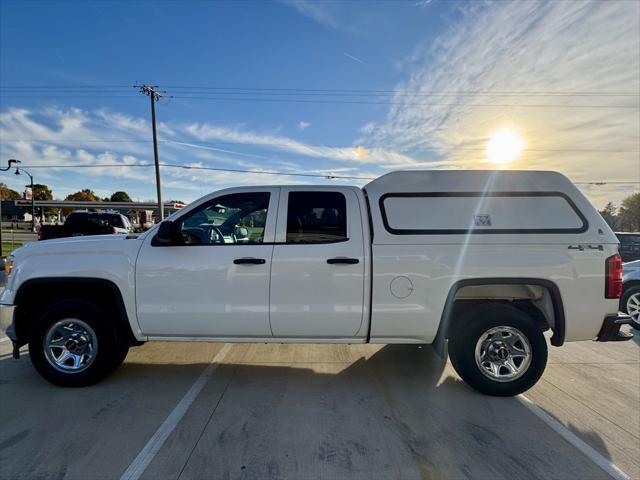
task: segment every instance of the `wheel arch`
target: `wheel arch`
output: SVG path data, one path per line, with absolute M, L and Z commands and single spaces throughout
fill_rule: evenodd
M 550 341 L 553 346 L 563 346 L 565 337 L 565 318 L 563 302 L 559 288 L 555 283 L 547 279 L 520 277 L 497 277 L 493 278 L 476 278 L 459 280 L 452 285 L 448 293 L 442 313 L 437 332 L 433 345 L 437 352 L 442 356 L 444 355 L 446 341 L 449 337 L 449 327 L 455 319 L 457 303 L 460 300 L 456 297 L 460 291 L 466 287 L 511 285 L 531 285 L 544 288 L 549 294 L 553 316 L 553 334 Z M 487 300 L 478 299 L 477 302 L 486 302 Z M 543 317 L 545 313 L 539 312 Z
M 115 283 L 107 279 L 88 277 L 45 277 L 30 279 L 21 284 L 16 293 L 14 303 L 17 307 L 14 319 L 15 332 L 20 345 L 26 344 L 29 340 L 37 317 L 40 312 L 54 301 L 75 298 L 91 301 L 104 308 L 131 346 L 143 344 L 134 335 L 126 309 L 121 291 Z M 73 294 L 68 293 L 73 289 Z
M 634 279 L 623 283 L 623 294 L 630 288 L 640 286 L 640 279 Z

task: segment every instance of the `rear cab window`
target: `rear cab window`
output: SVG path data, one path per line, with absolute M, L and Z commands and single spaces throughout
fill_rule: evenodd
M 288 197 L 286 243 L 293 244 L 307 244 L 340 242 L 348 240 L 347 233 L 347 213 L 346 200 L 344 194 L 337 192 L 313 191 L 289 192 Z

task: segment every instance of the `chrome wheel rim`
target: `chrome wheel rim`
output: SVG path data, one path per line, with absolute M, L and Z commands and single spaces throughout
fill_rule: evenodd
M 44 338 L 43 344 L 46 360 L 57 370 L 66 373 L 78 373 L 88 368 L 94 362 L 98 348 L 98 342 L 94 330 L 83 320 L 69 318 L 58 321 L 49 328 Z
M 475 360 L 478 367 L 485 376 L 497 382 L 509 382 L 521 377 L 528 369 L 531 363 L 531 346 L 526 336 L 519 330 L 513 327 L 499 326 L 486 331 L 480 336 L 475 349 Z
M 640 323 L 640 291 L 630 296 L 627 300 L 626 309 L 629 316 L 633 319 L 635 323 Z

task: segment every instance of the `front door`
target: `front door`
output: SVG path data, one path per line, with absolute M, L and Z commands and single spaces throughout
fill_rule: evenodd
M 360 330 L 363 320 L 364 284 L 364 244 L 362 218 L 357 196 L 353 190 L 347 188 L 325 189 L 282 187 L 276 239 L 272 260 L 270 315 L 271 328 L 275 337 L 324 338 L 351 338 Z
M 211 198 L 177 216 L 175 220 L 181 236 L 176 245 L 167 246 L 155 245 L 151 234 L 145 241 L 136 263 L 136 296 L 138 319 L 144 335 L 153 336 L 216 337 L 258 337 L 271 336 L 269 321 L 269 289 L 271 260 L 275 230 L 275 214 L 278 203 L 279 188 L 237 189 Z

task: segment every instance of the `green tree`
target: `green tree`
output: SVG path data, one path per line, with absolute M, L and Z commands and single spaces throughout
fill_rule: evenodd
M 14 190 L 10 189 L 6 184 L 2 183 L 0 183 L 0 196 L 1 200 L 17 200 L 22 199 L 22 195 Z
M 617 209 L 613 203 L 614 202 L 608 202 L 604 209 L 599 212 L 603 218 L 613 231 L 617 230 L 619 227 L 619 222 L 617 214 Z
M 73 193 L 67 196 L 64 200 L 71 201 L 87 201 L 94 202 L 99 201 L 99 197 L 90 189 L 83 189 L 83 190 Z
M 33 196 L 36 201 L 44 201 L 53 200 L 53 194 L 51 189 L 47 185 L 43 184 L 33 184 Z M 57 212 L 57 210 L 53 208 L 45 208 L 44 211 L 46 215 L 55 215 Z
M 40 200 L 44 201 L 49 200 L 53 200 L 53 194 L 51 189 L 47 185 L 41 184 L 34 184 L 33 187 L 34 200 Z
M 623 201 L 620 207 L 618 216 L 620 224 L 620 229 L 624 231 L 640 231 L 640 192 L 627 196 Z
M 126 192 L 122 191 L 117 191 L 111 195 L 110 201 L 115 202 L 132 202 L 132 200 L 128 194 Z

